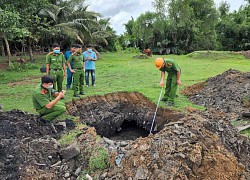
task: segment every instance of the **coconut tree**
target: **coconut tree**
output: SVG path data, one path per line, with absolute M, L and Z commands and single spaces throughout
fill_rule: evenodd
M 39 16 L 47 19 L 47 20 L 57 33 L 52 33 L 51 35 L 57 38 L 59 38 L 63 36 L 69 37 L 74 40 L 78 40 L 79 42 L 83 43 L 85 35 L 86 34 L 91 35 L 90 27 L 95 26 L 99 26 L 97 19 L 100 15 L 101 14 L 90 11 L 87 11 L 88 6 L 84 6 L 84 1 L 77 0 L 61 1 L 57 1 L 55 0 L 50 2 L 53 4 L 49 4 L 46 8 L 40 10 L 39 12 Z

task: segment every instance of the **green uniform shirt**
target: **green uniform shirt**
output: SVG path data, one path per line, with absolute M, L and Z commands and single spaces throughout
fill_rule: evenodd
M 43 89 L 41 84 L 40 84 L 33 90 L 32 99 L 33 105 L 36 110 L 42 109 L 44 107 L 53 99 L 52 96 L 52 91 L 48 91 L 46 94 L 42 94 L 42 89 Z
M 64 65 L 66 61 L 64 56 L 63 53 L 57 54 L 52 53 L 52 54 L 49 53 L 46 57 L 46 64 L 50 64 L 50 69 L 63 69 L 63 63 Z
M 172 75 L 177 73 L 177 71 L 180 71 L 180 66 L 173 60 L 164 60 L 165 63 L 168 64 L 168 67 L 165 67 L 165 66 L 159 69 L 160 71 L 164 71 L 168 72 L 169 75 Z
M 83 65 L 84 59 L 82 54 L 78 55 L 71 55 L 68 60 L 68 62 L 72 64 L 74 68 L 74 69 L 79 68 L 83 68 Z

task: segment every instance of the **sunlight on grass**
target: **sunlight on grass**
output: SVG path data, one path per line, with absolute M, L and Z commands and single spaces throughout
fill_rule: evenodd
M 132 57 L 137 54 L 115 53 L 106 53 L 102 55 L 102 59 L 96 62 L 96 87 L 84 87 L 84 89 L 86 96 L 97 95 L 101 95 L 112 92 L 123 91 L 134 92 L 134 91 L 142 93 L 152 101 L 156 103 L 158 99 L 160 91 L 159 80 L 160 82 L 160 71 L 154 67 L 154 60 L 158 55 L 148 59 L 137 59 Z M 231 68 L 240 70 L 244 72 L 249 70 L 250 63 L 249 60 L 245 59 L 241 56 L 233 54 L 228 55 L 229 59 L 214 60 L 211 56 L 214 57 L 216 54 L 225 55 L 229 53 L 225 52 L 218 52 L 211 54 L 209 59 L 204 58 L 206 52 L 196 55 L 196 59 L 190 58 L 190 55 L 176 56 L 178 55 L 165 55 L 164 58 L 173 59 L 180 64 L 182 73 L 181 78 L 183 86 L 179 87 L 179 91 L 185 87 L 205 80 L 210 77 L 215 76 Z M 0 71 L 0 81 L 2 82 L 0 94 L 0 104 L 4 105 L 4 110 L 19 109 L 34 113 L 35 113 L 32 105 L 31 98 L 32 91 L 40 81 L 40 77 L 45 74 L 40 73 L 39 69 L 33 69 L 23 72 Z M 188 106 L 200 109 L 204 108 L 193 104 L 185 97 L 178 93 L 179 96 L 176 100 L 176 109 L 183 111 Z M 72 101 L 73 91 L 68 89 L 64 102 Z M 36 59 L 36 63 L 40 66 L 44 65 L 44 57 L 39 55 Z M 159 104 L 164 107 L 164 102 Z M 64 81 L 64 88 L 66 83 L 66 78 Z M 197 57 L 202 56 L 199 60 Z

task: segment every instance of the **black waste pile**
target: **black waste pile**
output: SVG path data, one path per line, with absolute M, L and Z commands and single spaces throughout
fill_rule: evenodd
M 193 89 L 198 86 L 194 85 L 188 88 L 189 90 L 192 89 L 193 94 L 189 96 L 189 99 L 196 104 L 204 106 L 208 108 L 214 108 L 217 110 L 222 111 L 228 113 L 234 113 L 238 114 L 244 112 L 249 111 L 250 105 L 250 80 L 247 73 L 243 73 L 237 70 L 230 69 L 223 73 L 214 77 L 208 79 L 205 83 L 203 88 L 196 91 Z M 184 89 L 184 94 L 189 94 L 185 91 Z

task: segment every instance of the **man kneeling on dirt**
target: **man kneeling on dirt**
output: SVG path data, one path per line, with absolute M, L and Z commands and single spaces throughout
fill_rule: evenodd
M 53 84 L 54 80 L 52 77 L 48 76 L 43 76 L 41 79 L 41 83 L 34 89 L 32 97 L 33 105 L 37 112 L 42 116 L 41 120 L 43 123 L 50 122 L 60 115 L 64 113 L 66 110 L 65 104 L 59 100 L 65 96 L 65 92 L 56 92 L 53 88 Z

